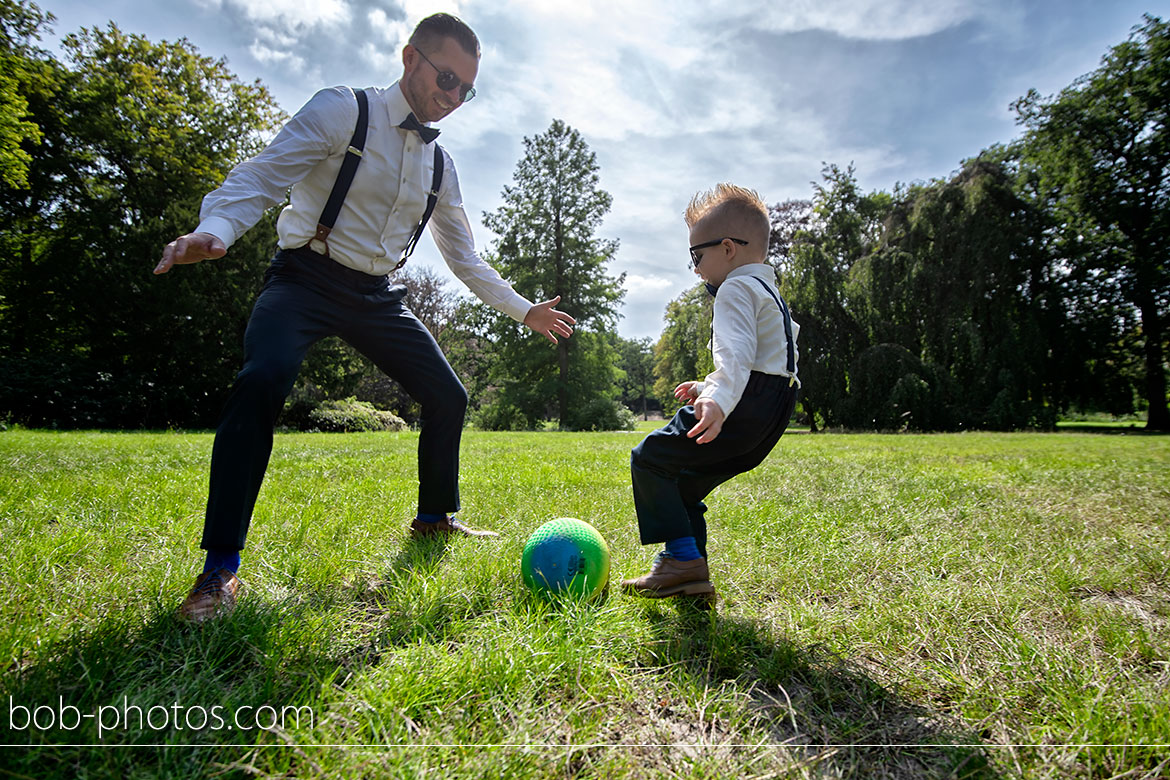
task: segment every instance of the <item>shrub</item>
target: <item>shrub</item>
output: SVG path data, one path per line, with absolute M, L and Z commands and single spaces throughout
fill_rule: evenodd
M 561 426 L 570 430 L 586 431 L 634 430 L 636 418 L 633 412 L 618 401 L 601 397 L 593 399 L 579 408 L 574 409 L 568 419 L 561 421 Z
M 512 404 L 498 399 L 480 407 L 470 415 L 470 421 L 479 430 L 500 431 L 514 431 L 533 430 L 535 427 L 524 412 Z
M 327 432 L 403 431 L 407 429 L 407 425 L 402 419 L 390 412 L 377 409 L 368 403 L 350 397 L 342 400 L 324 401 L 306 415 L 309 428 Z

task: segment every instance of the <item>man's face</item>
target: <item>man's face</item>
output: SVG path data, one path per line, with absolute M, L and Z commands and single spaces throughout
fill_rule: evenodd
M 462 104 L 460 83 L 449 90 L 443 90 L 435 83 L 439 71 L 453 72 L 463 84 L 472 85 L 478 73 L 478 58 L 468 53 L 452 38 L 443 38 L 443 45 L 433 53 L 428 53 L 425 58 L 420 51 L 408 44 L 403 51 L 404 73 L 402 80 L 403 92 L 415 116 L 422 122 L 436 122 L 449 114 Z

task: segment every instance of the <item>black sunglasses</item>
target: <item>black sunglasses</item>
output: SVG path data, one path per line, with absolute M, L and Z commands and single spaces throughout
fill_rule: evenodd
M 462 83 L 460 79 L 454 72 L 441 70 L 428 59 L 424 53 L 416 48 L 420 56 L 436 70 L 436 84 L 442 91 L 450 91 L 458 86 L 460 90 L 460 102 L 466 102 L 472 100 L 476 93 L 474 86 L 470 84 Z
M 691 261 L 691 268 L 697 268 L 701 261 L 702 257 L 697 250 L 708 248 L 718 245 L 725 241 L 729 240 L 740 245 L 748 245 L 748 241 L 736 238 L 726 237 L 694 245 L 689 248 Z

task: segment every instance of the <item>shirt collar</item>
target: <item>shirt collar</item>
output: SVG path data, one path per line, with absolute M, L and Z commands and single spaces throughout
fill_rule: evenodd
M 396 126 L 406 119 L 412 110 L 402 90 L 401 79 L 385 91 L 387 113 L 392 124 Z M 423 122 L 419 119 L 420 123 L 428 127 L 432 126 L 432 122 Z
M 741 276 L 754 276 L 773 283 L 775 282 L 775 270 L 769 265 L 765 263 L 751 263 L 732 269 L 728 274 L 726 278 L 728 279 Z

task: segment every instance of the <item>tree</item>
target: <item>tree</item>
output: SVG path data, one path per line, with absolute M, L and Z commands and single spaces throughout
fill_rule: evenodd
M 714 369 L 710 348 L 712 313 L 712 298 L 703 284 L 698 284 L 668 303 L 664 317 L 665 327 L 654 349 L 654 372 L 656 379 L 653 391 L 665 410 L 676 410 L 680 404 L 674 396 L 674 389 L 684 381 L 701 380 Z
M 813 210 L 808 229 L 794 232 L 788 259 L 780 266 L 780 288 L 790 304 L 793 318 L 800 323 L 800 373 L 802 381 L 801 402 L 814 431 L 819 420 L 826 426 L 842 425 L 849 385 L 849 369 L 855 358 L 869 344 L 855 313 L 859 291 L 852 282 L 853 265 L 872 251 L 880 236 L 882 223 L 893 203 L 888 193 L 863 194 L 857 185 L 853 167 L 843 170 L 832 164 L 823 169 L 824 184 L 814 184 Z
M 625 339 L 618 337 L 617 342 L 621 357 L 621 366 L 624 376 L 621 381 L 622 403 L 632 410 L 641 407 L 644 420 L 648 418 L 650 404 L 658 406 L 653 394 L 654 376 L 654 354 L 653 343 L 650 338 L 634 339 Z
M 52 14 L 42 12 L 36 4 L 9 0 L 0 0 L 0 185 L 15 189 L 27 188 L 28 182 L 28 168 L 32 158 L 24 146 L 39 144 L 42 138 L 40 128 L 31 118 L 30 106 L 26 94 L 42 86 L 38 84 L 47 66 L 47 54 L 33 43 L 54 19 Z
M 850 370 L 849 426 L 867 426 L 877 419 L 890 428 L 891 399 L 898 394 L 912 406 L 894 404 L 905 427 L 921 429 L 1050 427 L 1055 421 L 1054 358 L 1061 354 L 1061 314 L 1046 252 L 1035 237 L 1041 233 L 1044 221 L 1032 205 L 1019 197 L 1009 165 L 994 154 L 967 161 L 953 179 L 914 186 L 896 193 L 873 251 L 860 259 L 851 270 L 853 312 L 871 344 L 883 347 L 878 352 L 864 351 Z M 896 344 L 905 354 L 887 349 Z
M 771 226 L 768 253 L 768 258 L 779 273 L 783 273 L 788 263 L 792 248 L 799 233 L 808 231 L 812 225 L 813 205 L 809 200 L 791 199 L 768 207 Z
M 1166 337 L 1165 317 L 1170 303 L 1170 270 L 1166 264 L 1170 248 L 1170 25 L 1148 14 L 1127 40 L 1109 50 L 1098 69 L 1078 79 L 1055 96 L 1043 97 L 1033 90 L 1012 105 L 1027 131 L 1021 143 L 1025 161 L 1038 171 L 1040 189 L 1058 212 L 1060 230 L 1068 236 L 1066 247 L 1083 241 L 1084 251 L 1071 253 L 1067 258 L 1072 275 L 1097 276 L 1106 287 L 1116 287 L 1140 316 L 1145 368 L 1145 395 L 1148 406 L 1148 429 L 1170 430 L 1170 409 L 1167 404 Z
M 64 43 L 71 69 L 56 63 L 44 67 L 43 89 L 24 95 L 43 142 L 24 146 L 30 157 L 27 188 L 3 190 L 4 225 L 0 229 L 0 293 L 5 303 L 0 316 L 0 411 L 28 424 L 74 426 L 212 425 L 238 367 L 247 315 L 271 250 L 271 224 L 262 225 L 235 244 L 227 258 L 194 266 L 185 273 L 156 278 L 150 272 L 164 243 L 196 225 L 201 195 L 214 188 L 234 165 L 255 153 L 283 117 L 262 85 L 240 83 L 220 61 L 200 56 L 187 41 L 153 43 L 138 35 L 127 35 L 111 24 L 107 30 L 90 29 L 67 36 Z
M 599 401 L 611 403 L 617 389 L 614 368 L 618 361 L 608 334 L 615 328 L 625 275 L 611 277 L 604 271 L 617 249 L 617 241 L 598 238 L 595 233 L 613 198 L 599 187 L 599 165 L 580 133 L 557 119 L 544 134 L 524 139 L 525 154 L 516 166 L 513 185 L 504 186 L 503 203 L 494 213 L 484 213 L 485 225 L 499 235 L 491 258 L 519 293 L 535 301 L 561 296 L 559 307 L 577 318 L 576 335 L 559 341 L 553 359 L 544 343 L 510 320 L 498 317 L 492 333 L 498 359 L 493 368 L 502 403 L 516 409 L 531 426 L 550 413 L 548 399 L 556 399 L 555 412 L 563 427 L 583 427 L 585 413 Z

